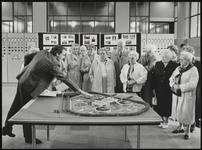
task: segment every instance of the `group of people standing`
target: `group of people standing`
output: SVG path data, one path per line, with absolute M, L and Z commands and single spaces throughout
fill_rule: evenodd
M 193 48 L 186 43 L 182 43 L 180 46 L 180 52 L 176 45 L 171 45 L 166 48 L 168 49 L 161 50 L 160 55 L 157 52 L 157 47 L 152 44 L 145 45 L 145 54 L 139 58 L 139 53 L 136 51 L 131 51 L 127 50 L 125 40 L 119 39 L 117 43 L 117 50 L 112 51 L 110 56 L 107 49 L 103 47 L 97 50 L 97 54 L 93 44 L 79 46 L 78 44 L 73 44 L 71 48 L 72 53 L 65 56 L 61 61 L 61 69 L 65 75 L 73 81 L 78 87 L 87 92 L 94 91 L 92 92 L 109 93 L 121 93 L 126 92 L 131 93 L 135 93 L 152 106 L 155 111 L 162 117 L 162 123 L 158 126 L 164 129 L 169 126 L 169 118 L 179 122 L 179 126 L 173 133 L 185 133 L 184 138 L 186 139 L 190 138 L 190 132 L 194 131 L 195 126 L 199 127 L 199 118 L 201 118 L 201 109 L 199 104 L 201 96 L 200 93 L 200 76 L 201 72 L 200 65 L 200 61 L 195 59 L 194 54 L 195 52 Z M 156 104 L 152 103 L 154 99 L 156 99 Z
M 67 76 L 83 90 L 87 92 L 94 91 L 92 92 L 109 93 L 121 93 L 126 92 L 131 93 L 135 93 L 152 106 L 155 111 L 162 117 L 162 123 L 158 126 L 164 129 L 169 126 L 169 118 L 179 122 L 179 127 L 172 133 L 184 133 L 185 131 L 184 139 L 190 138 L 190 132 L 194 131 L 195 126 L 199 126 L 199 118 L 201 117 L 199 105 L 200 101 L 200 62 L 194 58 L 194 49 L 186 43 L 182 43 L 180 46 L 180 52 L 176 45 L 170 45 L 167 49 L 161 50 L 160 55 L 157 52 L 157 47 L 152 44 L 145 45 L 145 54 L 139 58 L 139 53 L 136 51 L 130 51 L 126 49 L 126 44 L 123 39 L 119 39 L 117 43 L 117 50 L 112 51 L 109 56 L 106 48 L 100 48 L 95 54 L 95 46 L 92 44 L 86 46 L 82 45 L 80 48 L 78 44 L 72 45 L 72 53 L 68 55 L 65 60 L 65 71 Z M 156 98 L 156 104 L 153 103 L 154 98 Z
M 201 118 L 200 105 L 201 92 L 200 77 L 201 73 L 199 61 L 194 58 L 194 48 L 186 44 L 182 44 L 179 53 L 176 45 L 171 45 L 166 49 L 161 51 L 161 56 L 157 52 L 157 46 L 150 44 L 146 45 L 145 50 L 145 54 L 140 57 L 138 52 L 127 50 L 125 40 L 119 39 L 117 43 L 117 50 L 112 51 L 110 56 L 107 49 L 103 47 L 96 52 L 96 47 L 92 44 L 79 46 L 78 44 L 73 44 L 71 48 L 71 53 L 67 55 L 63 52 L 64 46 L 54 46 L 50 52 L 45 51 L 36 52 L 25 57 L 27 61 L 28 56 L 32 58 L 30 60 L 26 65 L 18 76 L 18 86 L 17 93 L 6 120 L 5 126 L 3 129 L 3 135 L 7 135 L 12 137 L 16 136 L 12 132 L 12 125 L 7 122 L 9 118 L 13 115 L 32 98 L 36 97 L 51 84 L 51 89 L 63 82 L 71 88 L 68 90 L 78 91 L 82 94 L 92 98 L 92 95 L 86 92 L 113 93 L 121 93 L 126 92 L 131 93 L 135 93 L 152 106 L 157 113 L 162 117 L 162 123 L 158 126 L 162 128 L 167 128 L 169 124 L 168 121 L 170 116 L 175 121 L 179 121 L 179 127 L 172 133 L 184 133 L 185 131 L 184 139 L 190 138 L 190 131 L 193 131 L 195 126 L 199 126 L 199 118 Z M 31 138 L 31 126 L 26 129 L 26 125 L 24 125 L 24 129 L 25 142 L 32 143 Z M 153 100 L 155 96 L 157 102 L 154 106 Z M 24 102 L 16 107 L 15 105 L 20 101 Z M 42 142 L 37 139 L 38 144 Z M 24 95 L 19 95 L 19 93 L 23 93 Z M 34 81 L 42 81 L 40 83 Z
M 169 117 L 175 121 L 179 122 L 179 126 L 171 133 L 185 133 L 184 138 L 186 140 L 190 138 L 190 132 L 194 131 L 195 126 L 199 127 L 199 120 L 201 117 L 201 109 L 199 105 L 201 105 L 201 92 L 200 94 L 201 89 L 200 80 L 201 72 L 200 61 L 196 60 L 194 56 L 195 51 L 192 47 L 185 43 L 180 45 L 180 51 L 178 54 L 178 49 L 176 45 L 169 46 L 167 49 L 162 51 L 161 56 L 161 60 L 157 61 L 156 62 L 151 72 L 151 83 L 150 89 L 153 93 L 157 100 L 157 104 L 154 105 L 154 109 L 162 118 L 162 123 L 158 126 L 162 128 L 167 128 L 169 124 L 168 121 Z

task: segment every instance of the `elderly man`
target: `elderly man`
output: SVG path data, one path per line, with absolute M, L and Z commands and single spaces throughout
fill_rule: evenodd
M 116 75 L 116 83 L 115 92 L 118 93 L 123 93 L 123 86 L 122 81 L 121 83 L 119 76 L 120 78 L 121 69 L 122 69 L 124 65 L 128 63 L 128 55 L 129 51 L 125 49 L 125 44 L 126 46 L 125 40 L 121 39 L 119 39 L 117 45 L 117 50 L 112 51 L 111 55 L 111 59 L 113 62 L 115 67 Z

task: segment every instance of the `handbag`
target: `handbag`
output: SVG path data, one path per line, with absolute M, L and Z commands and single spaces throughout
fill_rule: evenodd
M 126 90 L 127 92 L 131 93 L 133 88 L 133 85 L 128 85 L 127 83 Z M 131 80 L 130 77 L 129 80 Z

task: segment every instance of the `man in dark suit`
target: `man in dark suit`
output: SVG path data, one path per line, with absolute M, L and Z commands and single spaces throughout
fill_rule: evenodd
M 124 65 L 128 63 L 128 56 L 129 50 L 125 49 L 125 44 L 126 46 L 125 40 L 121 39 L 119 39 L 117 43 L 117 50 L 112 51 L 111 55 L 111 59 L 113 62 L 115 67 L 116 77 L 116 83 L 115 92 L 118 93 L 123 93 L 123 85 L 121 81 L 120 80 L 121 69 L 122 69 Z
M 90 94 L 81 90 L 74 82 L 64 75 L 62 71 L 60 69 L 60 61 L 63 57 L 65 55 L 64 48 L 65 47 L 57 45 L 53 47 L 50 52 L 44 50 L 34 53 L 27 55 L 28 63 L 25 63 L 25 66 L 22 71 L 18 74 L 16 78 L 18 79 L 17 91 L 13 102 L 9 111 L 5 122 L 5 126 L 3 128 L 3 135 L 7 135 L 11 137 L 15 137 L 15 134 L 12 133 L 12 128 L 13 124 L 9 123 L 8 120 L 16 113 L 28 102 L 32 99 L 34 99 L 39 95 L 46 89 L 48 88 L 52 81 L 55 77 L 63 82 L 72 89 L 72 90 L 77 91 L 84 95 L 88 97 L 94 96 Z M 27 143 L 32 143 L 32 138 L 31 125 L 29 125 L 23 124 L 23 132 L 26 144 Z M 38 139 L 36 139 L 36 144 L 43 143 Z

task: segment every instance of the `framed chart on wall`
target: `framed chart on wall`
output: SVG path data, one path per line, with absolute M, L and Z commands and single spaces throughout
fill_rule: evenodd
M 86 45 L 91 44 L 98 45 L 98 39 L 97 35 L 83 35 L 82 45 Z
M 63 45 L 65 47 L 71 47 L 73 43 L 74 44 L 76 43 L 80 44 L 79 40 L 80 34 L 78 33 L 64 33 L 66 32 L 62 33 L 47 33 L 39 32 L 38 35 L 38 41 L 40 50 L 44 49 L 48 49 L 45 47 L 53 47 L 55 45 Z
M 70 45 L 75 44 L 75 34 L 60 34 L 60 44 L 63 45 Z
M 118 34 L 114 34 L 110 35 L 111 34 L 107 34 L 105 35 L 104 36 L 104 45 L 117 45 L 118 38 Z
M 84 34 L 80 34 L 80 42 L 81 44 L 79 45 L 85 45 L 94 44 L 95 46 L 94 54 L 95 53 L 97 53 L 97 51 L 99 48 L 100 43 L 99 38 L 100 40 L 99 35 L 98 33 L 86 33 Z
M 58 34 L 43 34 L 43 45 L 58 45 Z
M 141 54 L 141 33 L 121 33 L 121 38 L 125 40 L 126 42 L 126 47 L 128 50 L 132 50 L 133 52 L 133 50 L 138 52 L 140 56 Z
M 122 34 L 121 37 L 123 39 L 126 41 L 126 45 L 137 45 L 137 34 Z

